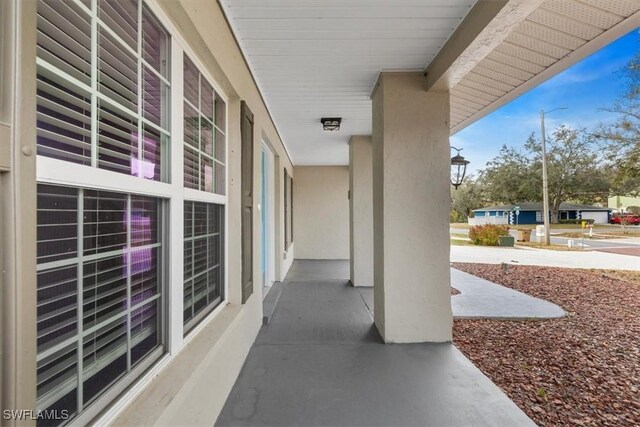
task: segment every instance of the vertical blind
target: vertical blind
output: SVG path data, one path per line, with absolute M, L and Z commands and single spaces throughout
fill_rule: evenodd
M 188 188 L 225 195 L 226 184 L 225 180 L 226 174 L 225 170 L 226 142 L 225 129 L 226 123 L 226 105 L 224 101 L 185 53 L 183 70 L 184 76 L 184 186 Z
M 185 202 L 184 207 L 184 334 L 188 333 L 203 317 L 217 306 L 224 298 L 224 205 L 196 202 Z
M 161 265 L 159 252 L 162 246 L 160 201 L 154 198 L 100 191 L 38 184 L 38 230 L 37 237 L 38 281 L 37 326 L 38 354 L 37 359 L 38 409 L 68 410 L 70 414 L 79 413 L 114 382 L 132 369 L 143 358 L 162 344 L 160 323 Z

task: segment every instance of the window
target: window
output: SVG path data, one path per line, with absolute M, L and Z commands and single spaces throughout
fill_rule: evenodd
M 114 384 L 154 354 L 159 355 L 162 350 L 161 298 L 162 294 L 162 214 L 161 201 L 154 198 L 85 189 L 38 184 L 38 203 L 37 256 L 38 263 L 37 296 L 37 408 L 43 410 L 68 410 L 70 415 L 77 415 Z
M 185 335 L 208 313 L 220 304 L 224 297 L 224 206 L 215 204 L 195 202 L 185 202 L 184 207 L 184 327 Z
M 158 182 L 169 182 L 170 36 L 143 2 L 138 0 L 98 1 L 39 0 L 37 6 L 37 150 L 41 160 L 49 162 L 45 171 L 39 162 L 37 175 L 40 181 L 65 182 L 65 186 L 38 183 L 37 290 L 37 409 L 42 410 L 65 410 L 80 423 L 92 418 L 114 397 L 164 353 L 165 334 L 163 306 L 166 261 L 164 203 L 162 199 L 138 194 L 136 184 L 160 194 Z M 71 178 L 51 179 L 52 169 L 62 170 L 71 163 L 81 166 L 87 173 Z M 95 169 L 106 171 L 115 179 L 106 182 L 96 182 Z M 109 185 L 110 191 L 94 189 L 104 184 Z
M 536 211 L 536 222 L 540 222 L 539 223 L 544 221 L 542 211 Z
M 89 10 L 91 2 L 40 0 L 38 4 L 37 45 L 37 104 L 38 154 L 49 157 L 157 181 L 168 181 L 168 145 L 170 133 L 168 124 L 169 78 L 169 35 L 148 10 L 136 0 L 109 1 L 101 0 L 97 1 L 97 10 Z
M 183 103 L 184 115 L 184 187 L 191 190 L 197 190 L 201 194 L 185 192 L 185 197 L 197 200 L 184 200 L 184 283 L 183 328 L 185 336 L 209 313 L 223 301 L 225 277 L 224 265 L 225 259 L 224 237 L 226 198 L 226 103 L 186 53 L 183 55 L 184 91 Z
M 184 61 L 184 187 L 224 195 L 226 194 L 225 171 L 226 141 L 225 133 L 226 111 L 226 104 L 208 81 L 198 70 L 194 64 L 185 53 Z
M 152 12 L 156 3 L 139 0 L 38 0 L 37 31 L 37 151 L 38 155 L 37 410 L 68 410 L 74 423 L 87 424 L 166 352 L 166 342 L 174 343 L 179 351 L 182 337 L 167 336 L 176 328 L 168 328 L 166 322 L 176 317 L 165 309 L 184 311 L 183 328 L 185 335 L 225 299 L 226 137 L 226 100 L 186 54 Z M 185 205 L 184 226 L 172 227 L 169 199 L 173 208 Z M 171 97 L 171 82 L 184 82 L 184 97 Z M 184 299 L 171 300 L 165 289 L 184 289 Z M 184 254 L 176 254 L 169 242 L 184 242 Z M 184 255 L 184 273 L 167 266 L 179 264 Z M 178 141 L 178 151 L 170 150 L 171 135 Z M 184 164 L 184 176 L 176 175 Z M 184 120 L 184 126 L 169 126 Z

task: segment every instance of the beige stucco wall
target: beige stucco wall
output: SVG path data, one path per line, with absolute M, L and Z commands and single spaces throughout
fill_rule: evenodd
M 297 259 L 349 259 L 349 203 L 348 199 L 349 181 L 349 171 L 347 166 L 302 166 L 294 168 L 294 198 L 293 203 L 295 254 Z
M 149 4 L 160 12 L 160 18 L 175 27 L 187 46 L 228 97 L 228 283 L 228 304 L 209 320 L 202 323 L 199 331 L 182 347 L 176 345 L 152 370 L 137 381 L 128 392 L 102 415 L 101 424 L 212 425 L 217 417 L 262 323 L 260 214 L 257 208 L 261 192 L 259 152 L 261 136 L 267 137 L 278 159 L 276 175 L 281 192 L 283 171 L 285 167 L 294 175 L 291 162 L 218 4 L 214 1 L 172 0 L 149 0 Z M 2 409 L 35 409 L 36 373 L 35 246 L 36 224 L 35 98 L 36 18 L 36 2 L 4 2 L 0 19 L 4 29 L 11 29 L 7 22 L 12 20 L 18 24 L 11 32 L 17 39 L 7 39 L 6 31 L 0 30 L 7 49 L 2 51 L 2 71 L 10 68 L 17 72 L 1 74 L 0 117 L 3 139 L 11 131 L 12 138 L 10 146 L 3 140 L 0 150 L 4 155 L 0 167 L 5 171 L 0 174 L 0 234 L 3 247 L 0 251 L 1 265 L 6 274 L 2 278 L 2 303 L 1 382 Z M 255 118 L 254 187 L 254 292 L 245 305 L 239 304 L 241 291 L 240 156 L 240 100 L 246 101 Z M 281 227 L 276 246 L 279 276 L 284 277 L 294 257 L 292 246 L 283 257 L 283 235 Z M 172 323 L 182 325 L 182 313 L 173 315 Z M 171 289 L 184 286 L 180 283 L 169 283 Z M 278 221 L 283 221 L 282 209 L 278 209 Z
M 450 300 L 449 237 L 448 213 L 450 204 L 449 117 L 449 92 L 428 92 L 424 90 L 424 76 L 420 73 L 382 73 L 373 95 L 373 188 L 374 232 L 374 315 L 376 325 L 385 341 L 399 343 L 452 341 L 452 313 Z
M 262 323 L 261 237 L 259 204 L 261 192 L 260 154 L 261 140 L 267 139 L 275 157 L 276 199 L 276 276 L 277 281 L 284 278 L 294 258 L 293 245 L 285 254 L 282 200 L 284 167 L 295 177 L 291 161 L 239 50 L 218 3 L 214 1 L 172 0 L 156 0 L 158 4 L 209 73 L 228 96 L 228 270 L 228 305 L 199 331 L 158 374 L 150 384 L 142 388 L 141 394 L 127 403 L 124 410 L 112 410 L 115 418 L 104 420 L 117 425 L 155 424 L 160 425 L 210 425 L 214 423 L 234 383 Z M 253 220 L 254 270 L 254 292 L 245 305 L 241 305 L 241 169 L 240 100 L 245 101 L 254 115 L 254 216 Z
M 350 141 L 349 153 L 350 201 L 350 278 L 353 286 L 373 286 L 373 177 L 372 154 L 372 136 L 353 136 Z
M 237 215 L 230 211 L 229 246 L 229 261 L 234 260 L 234 265 L 229 265 L 229 280 L 240 281 L 240 207 L 239 190 L 240 174 L 240 129 L 239 124 L 240 100 L 244 100 L 254 115 L 255 148 L 254 155 L 254 247 L 255 281 L 261 284 L 259 255 L 260 241 L 260 219 L 257 207 L 261 190 L 260 173 L 260 142 L 263 136 L 268 139 L 278 159 L 277 178 L 281 181 L 285 167 L 293 174 L 292 164 L 273 122 L 248 69 L 218 3 L 213 1 L 189 0 L 157 0 L 210 73 L 230 98 L 228 139 L 230 162 L 238 162 L 229 166 L 229 206 L 237 210 Z M 276 245 L 278 256 L 280 276 L 284 277 L 293 258 L 292 249 L 283 257 L 284 232 L 282 229 Z M 278 219 L 282 221 L 283 211 Z M 232 236 L 239 236 L 235 240 Z

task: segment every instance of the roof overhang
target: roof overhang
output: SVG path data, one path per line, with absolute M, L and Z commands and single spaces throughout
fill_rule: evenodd
M 381 71 L 425 71 L 425 87 L 429 90 L 449 90 L 451 94 L 451 134 L 455 133 L 531 89 L 640 25 L 640 2 L 635 0 L 455 0 L 448 1 L 426 0 L 418 4 L 410 0 L 399 0 L 391 6 L 384 0 L 343 2 L 336 0 L 298 2 L 291 0 L 219 0 L 261 92 L 295 164 L 348 164 L 348 141 L 352 134 L 371 134 L 371 102 L 368 98 Z M 344 119 L 341 132 L 323 132 L 318 120 L 325 116 L 338 116 Z
M 451 123 L 452 135 L 523 94 L 617 39 L 640 26 L 640 2 L 623 0 L 613 2 L 596 0 L 545 0 L 521 21 L 495 36 L 492 48 L 483 59 L 477 60 L 481 53 L 488 52 L 481 47 L 475 50 L 478 55 L 467 63 L 467 68 L 453 63 L 444 75 L 454 75 L 448 80 L 441 78 L 432 87 L 448 87 L 451 92 Z M 508 22 L 503 16 L 511 13 L 499 13 L 491 24 L 487 25 L 485 33 L 500 20 Z M 439 57 L 435 59 L 427 70 L 437 70 Z M 440 55 L 445 56 L 444 48 Z M 476 65 L 468 66 L 471 61 Z M 494 42 L 501 37 L 501 42 Z

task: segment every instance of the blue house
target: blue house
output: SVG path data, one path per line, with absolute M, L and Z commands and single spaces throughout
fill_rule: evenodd
M 506 224 L 542 224 L 544 221 L 542 203 L 521 203 L 519 204 L 513 204 L 487 207 L 474 210 L 475 218 L 470 219 L 470 223 L 479 224 L 485 223 Z M 596 224 L 604 224 L 608 223 L 612 213 L 612 209 L 588 205 L 561 203 L 559 213 L 559 220 L 591 219 Z M 519 215 L 516 215 L 516 207 L 519 207 Z

